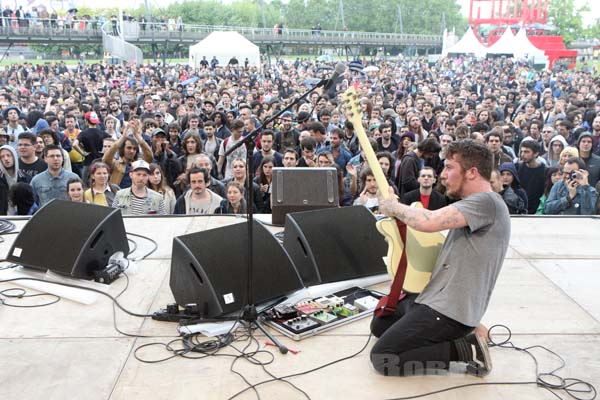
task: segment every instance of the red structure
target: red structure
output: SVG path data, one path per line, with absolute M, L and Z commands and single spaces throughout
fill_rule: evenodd
M 550 69 L 556 60 L 565 60 L 571 68 L 575 66 L 577 51 L 566 49 L 562 36 L 554 35 L 546 24 L 548 19 L 548 9 L 550 0 L 470 0 L 469 22 L 473 27 L 474 32 L 481 42 L 490 45 L 496 42 L 508 26 L 512 26 L 515 30 L 522 26 L 526 29 L 529 40 L 538 48 L 544 51 L 549 60 Z M 487 36 L 483 38 L 481 25 L 491 28 Z

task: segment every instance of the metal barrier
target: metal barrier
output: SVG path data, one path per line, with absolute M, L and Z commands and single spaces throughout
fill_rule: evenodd
M 336 31 L 305 29 L 283 29 L 280 33 L 271 28 L 196 25 L 184 24 L 180 26 L 166 23 L 142 23 L 134 21 L 123 21 L 123 37 L 128 41 L 136 43 L 165 42 L 194 43 L 215 31 L 236 31 L 257 44 L 267 44 L 282 43 L 290 45 L 335 45 L 339 46 L 360 44 L 369 45 L 439 47 L 442 43 L 442 37 L 438 35 L 405 34 L 374 32 Z M 90 20 L 74 20 L 68 23 L 62 21 L 44 19 L 26 20 L 26 26 L 19 26 L 15 21 L 3 18 L 3 25 L 0 29 L 0 42 L 24 41 L 41 43 L 48 42 L 97 42 L 104 41 L 104 27 L 108 33 L 112 33 L 111 21 L 107 21 L 102 24 L 98 21 Z
M 123 39 L 120 35 L 121 34 L 120 30 L 115 32 L 110 21 L 107 21 L 102 27 L 102 40 L 104 51 L 109 53 L 112 55 L 128 62 L 132 61 L 140 65 L 143 64 L 143 55 L 141 49 Z M 133 30 L 128 32 L 128 36 L 134 34 Z M 125 26 L 124 28 L 128 29 L 132 27 Z

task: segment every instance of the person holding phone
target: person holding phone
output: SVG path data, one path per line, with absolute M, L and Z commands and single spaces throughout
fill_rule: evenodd
M 598 199 L 598 193 L 595 188 L 589 185 L 588 179 L 589 173 L 583 160 L 578 157 L 570 157 L 566 161 L 563 167 L 563 180 L 556 182 L 552 188 L 544 206 L 544 214 L 549 215 L 595 215 L 595 205 Z

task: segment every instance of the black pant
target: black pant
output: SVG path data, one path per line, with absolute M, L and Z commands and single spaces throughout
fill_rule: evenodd
M 428 306 L 420 304 L 414 302 L 418 294 L 410 294 L 398 303 L 395 315 L 383 317 L 374 317 L 371 323 L 371 332 L 379 339 L 371 350 L 371 361 L 375 369 L 382 374 L 400 376 L 421 374 L 436 374 L 443 370 L 447 370 L 451 361 L 459 361 L 453 341 L 469 334 L 475 328 L 464 325 L 437 312 Z

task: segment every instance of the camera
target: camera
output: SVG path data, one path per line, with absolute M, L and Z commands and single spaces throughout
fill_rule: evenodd
M 569 177 L 570 180 L 576 180 L 579 176 L 580 175 L 576 172 L 578 171 L 571 171 Z

